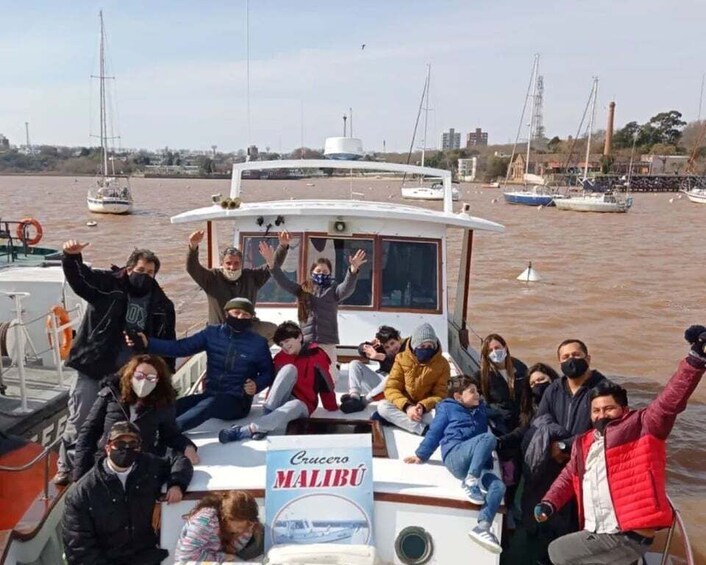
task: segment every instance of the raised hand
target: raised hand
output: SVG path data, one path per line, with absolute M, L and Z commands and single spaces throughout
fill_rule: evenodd
M 269 268 L 273 268 L 275 263 L 274 256 L 275 253 L 271 246 L 264 240 L 259 243 L 259 250 L 260 254 L 266 262 Z
M 74 255 L 81 254 L 83 249 L 91 243 L 86 243 L 82 244 L 76 240 L 68 240 L 63 244 L 62 248 L 64 253 L 68 255 Z
M 292 239 L 288 231 L 284 230 L 278 234 L 278 236 L 279 244 L 285 247 L 288 247 L 291 243 L 291 239 Z
M 205 234 L 204 230 L 198 230 L 189 235 L 189 247 L 193 250 L 195 250 L 203 240 Z
M 349 257 L 350 268 L 352 273 L 356 273 L 359 269 L 362 264 L 366 263 L 366 252 L 359 248 L 353 256 Z
M 691 325 L 685 332 L 684 336 L 687 342 L 691 344 L 691 350 L 692 354 L 706 360 L 706 328 L 702 325 Z

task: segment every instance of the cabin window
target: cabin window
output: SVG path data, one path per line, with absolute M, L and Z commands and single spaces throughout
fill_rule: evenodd
M 277 235 L 267 237 L 257 236 L 243 236 L 243 268 L 257 268 L 265 266 L 265 262 L 259 252 L 259 243 L 266 240 L 275 250 L 279 244 Z M 257 297 L 258 303 L 273 303 L 292 304 L 296 303 L 296 297 L 283 289 L 271 278 L 258 292 Z M 292 240 L 287 256 L 282 266 L 283 271 L 287 277 L 295 282 L 299 282 L 299 262 L 301 243 L 301 237 L 291 233 Z
M 439 305 L 438 292 L 438 281 L 439 249 L 438 242 L 430 242 L 382 239 L 381 282 L 382 286 L 381 301 L 381 307 L 397 309 L 437 310 Z
M 308 270 L 317 258 L 324 257 L 331 261 L 335 280 L 340 284 L 346 276 L 346 271 L 349 267 L 349 257 L 353 256 L 358 249 L 365 251 L 367 261 L 360 270 L 355 291 L 349 298 L 342 302 L 342 304 L 352 306 L 373 306 L 373 270 L 374 260 L 372 239 L 363 239 L 316 237 L 309 237 L 308 242 L 306 267 Z

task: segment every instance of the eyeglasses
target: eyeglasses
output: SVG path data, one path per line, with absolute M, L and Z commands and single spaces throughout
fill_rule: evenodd
M 145 379 L 149 381 L 150 382 L 155 382 L 159 379 L 157 374 L 151 374 L 145 373 L 138 371 L 133 372 L 133 377 L 138 380 L 142 380 Z
M 129 449 L 133 450 L 141 448 L 141 443 L 138 441 L 115 441 L 111 443 L 111 449 L 116 450 L 124 450 Z

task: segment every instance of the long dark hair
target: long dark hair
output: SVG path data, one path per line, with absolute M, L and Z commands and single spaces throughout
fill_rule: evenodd
M 120 370 L 120 388 L 121 396 L 120 401 L 125 404 L 136 404 L 138 400 L 147 405 L 158 407 L 166 406 L 174 403 L 176 399 L 176 392 L 171 382 L 171 372 L 165 361 L 157 355 L 141 354 L 132 357 Z M 157 371 L 158 377 L 155 389 L 148 395 L 144 398 L 139 398 L 133 390 L 131 381 L 135 371 L 138 366 L 143 363 L 151 366 Z
M 305 323 L 308 319 L 311 312 L 311 299 L 310 297 L 314 289 L 314 283 L 311 277 L 312 272 L 318 265 L 324 265 L 328 267 L 330 273 L 333 275 L 333 269 L 331 261 L 324 257 L 318 257 L 311 265 L 308 271 L 307 278 L 301 283 L 300 288 L 297 294 L 297 300 L 298 318 L 300 323 Z
M 515 372 L 510 351 L 504 338 L 498 334 L 489 334 L 482 342 L 480 358 L 480 379 L 481 391 L 487 402 L 491 400 L 489 399 L 490 389 L 490 376 L 491 372 L 495 372 L 496 368 L 506 370 L 507 374 L 507 382 L 511 398 L 515 398 L 514 382 Z M 489 357 L 490 347 L 490 341 L 499 341 L 506 350 L 506 357 L 503 365 L 500 366 L 492 362 Z
M 196 506 L 187 514 L 187 520 L 204 508 L 213 508 L 217 514 L 220 528 L 220 539 L 223 548 L 229 548 L 234 540 L 226 525 L 230 520 L 244 520 L 259 525 L 259 509 L 255 498 L 249 493 L 245 491 L 233 490 L 232 491 L 214 492 L 208 494 L 198 502 Z
M 530 376 L 535 372 L 540 372 L 548 376 L 551 382 L 559 378 L 558 373 L 549 365 L 542 363 L 537 363 L 528 368 L 527 376 L 524 380 L 521 400 L 520 405 L 520 426 L 528 426 L 534 416 L 536 409 L 534 405 L 534 400 L 530 383 Z

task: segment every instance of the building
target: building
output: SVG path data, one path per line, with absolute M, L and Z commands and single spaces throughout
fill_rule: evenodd
M 469 158 L 462 158 L 458 159 L 458 175 L 460 181 L 467 182 L 474 182 L 476 178 L 477 162 L 477 157 L 473 157 Z
M 460 132 L 456 132 L 454 128 L 450 128 L 448 132 L 443 132 L 441 136 L 441 150 L 460 149 L 460 142 L 461 136 Z
M 466 148 L 481 146 L 488 146 L 488 133 L 481 130 L 481 128 L 476 128 L 474 132 L 469 132 L 466 137 Z
M 0 151 L 9 151 L 10 147 L 9 139 L 5 136 L 2 134 L 0 134 Z
M 670 155 L 651 155 L 642 155 L 639 163 L 641 170 L 648 169 L 642 174 L 661 175 L 667 175 L 686 174 L 689 158 L 688 156 Z

